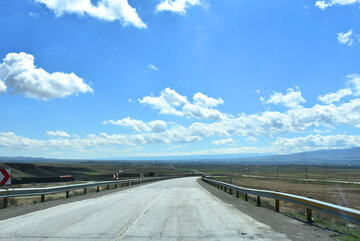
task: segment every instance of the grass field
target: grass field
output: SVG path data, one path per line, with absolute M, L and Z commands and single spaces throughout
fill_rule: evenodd
M 186 169 L 191 170 L 195 169 L 199 171 L 203 172 L 207 175 L 230 175 L 234 176 L 247 175 L 251 175 L 269 177 L 281 177 L 305 179 L 305 178 L 312 179 L 331 180 L 354 181 L 360 182 L 360 167 L 346 166 L 318 166 L 286 165 L 281 165 L 277 166 L 273 165 L 224 165 L 218 164 L 194 165 L 190 165 L 183 164 L 179 165 L 173 165 L 180 169 Z

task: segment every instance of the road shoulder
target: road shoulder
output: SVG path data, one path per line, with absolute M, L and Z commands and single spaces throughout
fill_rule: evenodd
M 200 186 L 208 192 L 226 203 L 230 204 L 240 211 L 265 224 L 271 227 L 274 231 L 285 234 L 289 239 L 297 241 L 305 241 L 312 240 L 316 241 L 327 240 L 337 240 L 332 237 L 338 233 L 328 230 L 324 229 L 315 225 L 310 225 L 304 222 L 288 217 L 284 215 L 262 207 L 258 207 L 228 194 L 204 182 L 199 178 L 197 181 Z

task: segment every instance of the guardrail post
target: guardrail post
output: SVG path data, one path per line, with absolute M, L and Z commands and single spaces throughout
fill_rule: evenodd
M 99 192 L 99 186 L 97 186 L 97 188 L 96 192 Z
M 87 192 L 87 188 L 84 188 L 84 194 L 88 193 Z
M 307 222 L 309 223 L 313 223 L 312 214 L 312 209 L 311 208 L 307 208 Z
M 111 189 L 110 188 L 110 185 L 107 185 L 107 190 Z
M 224 187 L 224 191 L 227 192 L 227 187 Z
M 257 206 L 260 207 L 261 205 L 261 203 L 260 196 L 257 196 Z
M 66 198 L 69 198 L 69 191 L 70 190 L 66 191 Z
M 236 191 L 236 198 L 239 198 L 239 191 Z
M 220 190 L 223 190 L 223 186 L 221 184 L 220 186 Z
M 121 183 L 121 187 L 125 186 L 123 185 L 125 184 Z
M 245 194 L 244 198 L 245 196 L 245 201 L 248 201 L 248 194 L 246 192 Z
M 117 184 L 115 184 L 114 188 L 116 189 L 117 188 Z
M 45 202 L 45 195 L 43 193 L 41 196 L 41 202 Z
M 8 197 L 4 197 L 3 200 L 3 208 L 7 208 L 8 206 Z
M 280 208 L 280 204 L 279 199 L 275 199 L 275 211 L 278 212 L 279 212 Z

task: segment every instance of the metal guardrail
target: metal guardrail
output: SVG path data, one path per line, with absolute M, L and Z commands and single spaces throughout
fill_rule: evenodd
M 41 202 L 45 202 L 45 195 L 50 194 L 62 192 L 66 192 L 66 198 L 70 197 L 69 191 L 79 189 L 84 189 L 84 194 L 88 193 L 87 192 L 87 188 L 93 187 L 97 187 L 97 193 L 100 189 L 98 188 L 101 186 L 107 186 L 108 190 L 113 183 L 116 189 L 118 184 L 121 184 L 121 187 L 126 186 L 138 184 L 146 182 L 168 179 L 174 177 L 148 177 L 150 178 L 145 178 L 131 179 L 111 181 L 93 182 L 81 184 L 76 184 L 60 186 L 49 187 L 39 188 L 18 188 L 0 189 L 0 198 L 3 198 L 3 208 L 6 208 L 8 205 L 8 197 L 13 197 L 34 196 L 41 195 Z
M 238 198 L 240 193 L 244 193 L 245 201 L 248 201 L 248 194 L 252 195 L 257 196 L 257 206 L 261 206 L 261 201 L 260 197 L 272 198 L 275 199 L 275 209 L 278 213 L 280 208 L 279 200 L 289 202 L 303 206 L 307 208 L 307 221 L 312 223 L 312 209 L 327 213 L 345 220 L 358 224 L 360 224 L 360 211 L 353 209 L 344 207 L 329 203 L 305 197 L 284 193 L 272 191 L 264 190 L 260 190 L 248 188 L 241 187 L 204 177 L 201 177 L 203 181 L 208 183 L 227 192 L 227 189 L 229 189 L 229 193 L 233 195 L 233 191 L 236 191 L 236 197 Z

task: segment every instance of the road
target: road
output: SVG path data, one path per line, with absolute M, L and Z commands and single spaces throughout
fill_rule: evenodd
M 61 205 L 5 220 L 0 221 L 0 240 L 7 240 L 147 240 L 288 240 L 286 235 L 276 232 L 266 225 L 259 222 L 235 208 L 231 205 L 227 204 L 211 194 L 198 184 L 195 177 L 167 180 L 148 184 L 98 197 Z

